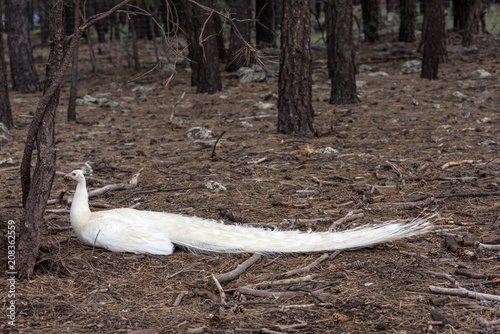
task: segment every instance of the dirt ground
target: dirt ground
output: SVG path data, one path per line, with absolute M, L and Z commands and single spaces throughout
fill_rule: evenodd
M 318 137 L 305 139 L 276 134 L 277 109 L 259 109 L 253 106 L 268 92 L 277 93 L 277 64 L 269 64 L 270 72 L 264 82 L 241 84 L 234 74 L 223 73 L 223 91 L 215 95 L 194 94 L 185 62 L 179 65 L 171 83 L 165 88 L 166 74 L 153 73 L 127 84 L 135 75 L 117 55 L 120 45 L 114 45 L 110 55 L 98 55 L 98 73 L 91 73 L 87 48 L 82 46 L 79 96 L 105 97 L 108 101 L 77 107 L 78 122 L 70 125 L 65 118 L 69 85 L 64 85 L 57 120 L 57 173 L 45 219 L 42 244 L 34 276 L 27 281 L 17 281 L 15 328 L 1 321 L 0 332 L 41 333 L 355 333 L 500 333 L 500 252 L 479 247 L 480 238 L 494 238 L 500 234 L 500 183 L 499 36 L 482 36 L 475 49 L 464 49 L 450 41 L 449 63 L 440 65 L 440 80 L 421 80 L 418 73 L 396 74 L 404 61 L 420 58 L 414 45 L 404 45 L 394 42 L 395 35 L 386 35 L 378 45 L 360 44 L 356 63 L 372 66 L 371 72 L 384 71 L 390 76 L 374 76 L 362 71 L 356 78 L 367 83 L 359 89 L 360 104 L 336 106 L 328 104 L 330 91 L 323 45 L 314 45 L 313 100 Z M 111 192 L 90 201 L 93 210 L 122 207 L 171 212 L 286 229 L 324 231 L 351 211 L 363 213 L 364 217 L 338 227 L 342 230 L 366 224 L 414 217 L 434 211 L 440 214 L 434 233 L 353 251 L 331 254 L 309 270 L 294 275 L 285 273 L 311 264 L 323 254 L 303 254 L 263 257 L 235 280 L 222 284 L 224 298 L 211 276 L 231 271 L 251 255 L 193 254 L 178 248 L 170 257 L 114 253 L 81 245 L 69 229 L 69 204 L 56 200 L 76 185 L 65 183 L 61 176 L 88 163 L 94 172 L 88 182 L 90 190 L 126 180 L 142 169 L 137 188 Z M 22 215 L 19 168 L 26 134 L 40 94 L 10 94 L 16 126 L 11 132 L 14 142 L 1 147 L 0 160 L 11 159 L 0 166 L 0 220 L 5 234 L 8 219 L 18 224 Z M 494 296 L 496 300 L 432 293 L 429 286 L 465 289 Z M 191 127 L 205 127 L 213 131 L 212 139 L 191 139 L 186 136 Z M 36 48 L 35 57 L 41 79 L 49 50 Z M 143 64 L 146 69 L 154 65 L 154 51 L 149 43 L 140 51 L 151 56 Z M 492 76 L 481 80 L 471 72 L 482 68 Z M 258 297 L 242 291 L 245 287 L 268 292 Z M 2 319 L 10 298 L 2 292 Z M 225 189 L 208 189 L 208 181 L 219 182 Z M 473 237 L 476 242 L 461 244 L 461 237 Z M 3 292 L 8 289 L 8 281 L 0 279 Z M 321 148 L 334 148 L 331 153 L 319 153 Z M 457 240 L 459 249 L 450 246 L 450 241 Z M 272 96 L 263 102 L 277 104 Z

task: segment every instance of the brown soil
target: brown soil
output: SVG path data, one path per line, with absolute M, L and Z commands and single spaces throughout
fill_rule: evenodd
M 79 95 L 109 93 L 108 101 L 120 103 L 116 107 L 78 106 L 78 122 L 72 125 L 64 120 L 69 89 L 66 82 L 57 119 L 58 176 L 54 181 L 52 198 L 56 199 L 63 190 L 72 190 L 75 184 L 66 184 L 60 176 L 89 162 L 95 179 L 89 179 L 89 188 L 101 187 L 104 180 L 114 183 L 126 180 L 143 167 L 137 188 L 109 193 L 91 201 L 93 208 L 135 206 L 139 209 L 171 212 L 290 229 L 322 231 L 352 210 L 362 210 L 365 217 L 340 227 L 345 229 L 378 221 L 420 216 L 424 209 L 441 214 L 437 232 L 332 256 L 308 272 L 290 277 L 315 276 L 302 282 L 256 287 L 259 282 L 281 279 L 284 272 L 309 265 L 322 254 L 304 254 L 264 257 L 236 280 L 222 284 L 226 297 L 224 305 L 210 275 L 228 272 L 250 255 L 193 254 L 178 248 L 170 257 L 114 253 L 81 245 L 68 229 L 56 229 L 69 226 L 69 213 L 46 212 L 43 242 L 35 273 L 28 281 L 17 281 L 15 331 L 30 333 L 268 333 L 285 332 L 316 333 L 420 333 L 499 333 L 500 325 L 491 323 L 500 317 L 499 302 L 430 293 L 429 286 L 456 287 L 499 296 L 500 257 L 498 251 L 482 250 L 473 244 L 452 252 L 444 243 L 445 235 L 479 237 L 499 235 L 500 139 L 498 38 L 489 37 L 478 44 L 478 51 L 460 50 L 450 53 L 450 63 L 441 65 L 439 81 L 420 80 L 419 74 L 396 75 L 402 62 L 416 57 L 414 45 L 407 47 L 395 43 L 387 51 L 375 51 L 372 45 L 360 44 L 357 61 L 389 73 L 390 77 L 373 77 L 361 72 L 356 79 L 368 82 L 360 91 L 360 104 L 336 106 L 328 104 L 329 86 L 324 52 L 315 51 L 313 95 L 318 138 L 302 139 L 276 133 L 277 111 L 253 108 L 262 93 L 277 92 L 277 77 L 270 75 L 265 82 L 242 85 L 233 74 L 223 73 L 223 92 L 213 95 L 195 94 L 185 64 L 179 66 L 178 73 L 168 87 L 163 86 L 166 77 L 151 74 L 129 84 L 124 84 L 135 75 L 114 57 L 115 65 L 105 56 L 98 57 L 99 73 L 90 73 L 86 46 L 82 47 Z M 15 141 L 2 147 L 0 159 L 13 158 L 13 163 L 1 167 L 0 189 L 2 230 L 9 219 L 19 224 L 22 215 L 19 168 L 30 119 L 40 94 L 11 94 L 16 127 L 11 131 Z M 292 291 L 297 295 L 283 298 L 249 296 L 238 292 L 240 286 L 254 286 L 257 290 Z M 194 125 L 210 128 L 216 137 L 210 139 L 190 140 L 185 135 Z M 48 50 L 36 50 L 38 71 L 42 75 Z M 203 185 L 213 180 L 228 188 L 224 191 L 212 191 Z M 493 74 L 489 79 L 479 79 L 470 74 L 480 68 Z M 169 122 L 173 104 L 186 91 L 184 98 L 175 107 L 175 121 Z M 70 209 L 66 203 L 48 205 L 47 210 Z M 338 153 L 318 154 L 316 148 L 333 147 Z M 459 274 L 459 270 L 477 274 L 492 274 L 473 278 Z M 144 48 L 151 56 L 145 67 L 154 65 L 153 49 Z M 2 321 L 0 330 L 4 333 L 15 329 Z M 241 127 L 242 118 L 253 124 L 253 128 Z M 452 96 L 455 90 L 467 95 L 464 99 Z M 471 161 L 443 168 L 447 162 Z M 224 132 L 213 155 L 213 143 Z M 10 300 L 2 293 L 3 305 Z M 8 285 L 1 279 L 2 291 Z M 111 54 L 116 58 L 119 45 Z

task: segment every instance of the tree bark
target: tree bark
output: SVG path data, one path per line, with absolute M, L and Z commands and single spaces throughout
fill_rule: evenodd
M 256 22 L 255 26 L 256 36 L 256 43 L 257 47 L 261 48 L 268 47 L 277 47 L 275 33 L 276 27 L 275 23 L 276 19 L 275 6 L 275 0 L 256 0 L 255 4 L 256 8 Z
M 453 0 L 453 27 L 460 32 L 464 30 L 467 19 L 467 14 L 468 10 L 467 2 L 470 0 Z
M 250 21 L 235 21 L 234 23 L 236 27 L 231 26 L 231 28 L 228 59 L 227 63 L 226 70 L 230 72 L 234 72 L 241 67 L 247 65 L 251 60 L 245 51 L 246 47 L 245 41 L 250 42 L 250 31 L 251 25 Z M 235 19 L 240 20 L 251 20 L 251 0 L 228 0 L 227 3 Z
M 55 113 L 59 101 L 60 85 L 43 106 L 39 104 L 37 112 L 39 115 L 41 109 L 44 110 L 38 130 L 34 134 L 31 130 L 28 134 L 27 142 L 34 142 L 36 136 L 37 161 L 33 177 L 30 181 L 29 190 L 26 197 L 23 192 L 24 211 L 20 226 L 20 235 L 18 249 L 18 265 L 20 276 L 27 277 L 32 273 L 40 245 L 44 211 L 48 200 L 55 172 L 56 153 L 54 137 Z M 64 52 L 65 40 L 65 35 L 63 27 L 63 1 L 52 1 L 50 5 L 50 13 L 51 23 L 49 29 L 49 33 L 51 44 L 51 49 L 47 65 L 44 95 L 47 94 L 50 84 L 55 80 L 56 72 L 60 66 Z M 27 159 L 31 161 L 31 156 L 27 158 L 26 153 L 23 157 L 23 164 Z
M 28 8 L 28 4 L 27 0 L 6 0 L 6 7 L 8 10 L 6 13 L 7 22 L 8 42 L 9 49 L 11 74 L 13 83 L 12 90 L 22 92 L 35 92 L 39 90 L 38 78 L 35 70 L 29 33 Z
M 415 0 L 401 0 L 400 5 L 400 25 L 399 32 L 398 41 L 403 42 L 410 43 L 415 42 L 416 38 L 415 37 L 416 10 L 416 4 Z
M 50 9 L 51 24 L 50 29 L 51 48 L 46 71 L 46 78 L 43 95 L 38 103 L 32 122 L 29 128 L 21 166 L 21 183 L 23 195 L 23 204 L 24 210 L 20 226 L 19 241 L 17 246 L 16 261 L 17 275 L 21 278 L 28 278 L 33 272 L 40 245 L 43 217 L 55 172 L 55 160 L 54 125 L 55 113 L 59 100 L 60 87 L 67 69 L 72 59 L 72 54 L 85 30 L 98 20 L 106 17 L 132 0 L 125 0 L 106 13 L 89 18 L 84 25 L 75 31 L 68 44 L 64 34 L 62 12 L 64 3 L 59 0 L 51 0 Z M 31 179 L 31 163 L 32 155 L 36 141 L 37 159 L 35 170 Z
M 363 26 L 363 30 L 365 37 L 365 42 L 377 42 L 380 38 L 378 32 L 380 26 L 381 20 L 381 14 L 379 0 L 361 0 L 362 12 Z
M 327 44 L 329 76 L 331 80 L 331 89 L 330 104 L 349 104 L 358 102 L 356 91 L 355 70 L 355 51 L 352 28 L 352 0 L 327 0 L 325 12 L 327 31 Z
M 0 122 L 4 124 L 8 129 L 12 128 L 14 125 L 12 115 L 11 107 L 8 90 L 7 72 L 5 60 L 4 56 L 3 35 L 3 24 L 0 23 Z M 0 0 L 0 19 L 2 16 L 2 1 Z
M 69 97 L 67 115 L 67 122 L 76 122 L 76 105 L 77 89 L 78 67 L 78 63 L 79 49 L 77 45 L 73 53 L 73 58 L 71 80 L 70 95 Z M 73 0 L 75 14 L 74 17 L 74 31 L 76 31 L 80 24 L 80 0 Z
M 423 57 L 421 75 L 422 78 L 434 80 L 438 78 L 439 58 L 440 51 L 442 53 L 443 43 L 444 9 L 444 0 L 426 1 L 424 25 Z
M 386 7 L 388 14 L 389 12 L 396 13 L 400 6 L 400 1 L 396 0 L 386 0 Z
M 136 17 L 132 18 L 130 18 L 129 22 L 129 26 L 132 33 L 132 58 L 134 66 L 134 70 L 137 72 L 141 71 L 142 66 L 141 66 L 138 48 L 138 36 L 136 22 L 138 21 L 134 19 L 138 18 Z M 89 39 L 90 41 L 90 36 Z
M 467 8 L 465 25 L 463 31 L 463 36 L 462 45 L 468 47 L 472 45 L 474 40 L 474 36 L 478 34 L 483 30 L 481 26 L 482 0 L 471 0 L 467 2 Z
M 186 29 L 187 31 L 189 55 L 192 72 L 191 76 L 192 82 L 197 88 L 197 93 L 207 93 L 212 94 L 221 90 L 222 86 L 220 74 L 218 48 L 216 35 L 218 32 L 215 28 L 215 22 L 212 16 L 214 14 L 203 9 L 189 1 L 184 1 L 186 17 Z M 198 3 L 210 8 L 214 8 L 214 0 L 199 0 Z
M 313 123 L 312 91 L 310 37 L 311 33 L 311 24 L 310 20 L 311 10 L 309 0 L 290 0 L 283 2 L 283 19 L 281 29 L 280 65 L 278 87 L 278 132 L 288 134 L 303 136 L 311 136 L 315 135 Z

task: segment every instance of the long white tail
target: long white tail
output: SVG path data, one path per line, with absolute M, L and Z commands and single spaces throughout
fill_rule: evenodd
M 378 226 L 362 227 L 339 232 L 317 232 L 309 233 L 298 231 L 276 231 L 265 229 L 223 224 L 218 222 L 197 217 L 188 217 L 164 213 L 163 219 L 168 219 L 168 234 L 172 242 L 186 247 L 192 251 L 231 253 L 243 252 L 260 253 L 282 253 L 327 251 L 360 248 L 380 243 L 404 238 L 420 234 L 430 230 L 433 225 L 429 222 L 434 216 L 417 218 L 408 223 L 389 223 Z

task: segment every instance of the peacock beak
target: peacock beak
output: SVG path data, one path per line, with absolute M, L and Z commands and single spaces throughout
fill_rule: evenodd
M 64 177 L 64 180 L 67 181 L 71 181 L 74 179 L 72 179 L 70 174 L 66 174 Z

